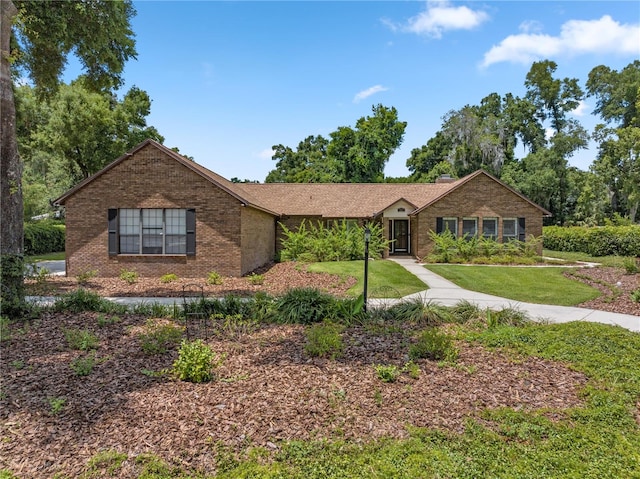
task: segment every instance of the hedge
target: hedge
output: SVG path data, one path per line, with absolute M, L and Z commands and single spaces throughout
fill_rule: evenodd
M 65 251 L 65 225 L 60 223 L 45 221 L 32 223 L 25 223 L 24 228 L 24 254 L 27 256 L 51 253 Z
M 549 226 L 543 228 L 543 247 L 554 251 L 577 252 L 586 253 L 593 256 L 618 255 L 623 256 L 640 256 L 640 225 L 625 226 L 583 227 L 571 227 Z

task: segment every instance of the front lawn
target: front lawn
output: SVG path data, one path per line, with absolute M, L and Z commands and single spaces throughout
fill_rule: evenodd
M 562 273 L 569 268 L 551 267 L 512 267 L 488 266 L 434 265 L 427 265 L 429 270 L 453 282 L 462 288 L 518 301 L 541 304 L 572 306 L 586 302 L 599 296 L 599 291 L 578 281 L 567 278 Z
M 369 260 L 368 297 L 375 298 L 401 297 L 428 289 L 427 285 L 397 263 L 387 260 Z M 313 263 L 308 266 L 309 271 L 334 274 L 344 277 L 355 277 L 359 281 L 347 293 L 357 296 L 363 292 L 364 280 L 364 261 L 340 261 L 338 262 L 329 262 Z

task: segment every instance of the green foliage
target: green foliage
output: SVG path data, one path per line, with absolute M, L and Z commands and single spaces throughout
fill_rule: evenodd
M 254 316 L 244 317 L 240 314 L 225 315 L 218 313 L 211 315 L 210 320 L 214 322 L 216 330 L 220 336 L 230 340 L 237 339 L 243 336 L 251 333 L 257 329 L 260 321 Z
M 112 309 L 111 303 L 107 300 L 101 297 L 96 293 L 80 288 L 76 290 L 65 294 L 54 302 L 53 309 L 57 311 L 82 312 L 84 311 L 107 312 Z
M 219 273 L 215 271 L 212 271 L 208 273 L 207 278 L 207 284 L 212 285 L 222 285 L 223 283 L 223 278 Z
M 84 351 L 92 349 L 97 349 L 99 344 L 99 340 L 97 336 L 91 332 L 85 329 L 69 329 L 64 332 L 68 346 L 72 349 Z
M 173 364 L 172 372 L 178 379 L 189 382 L 198 383 L 208 382 L 214 379 L 214 369 L 218 368 L 224 360 L 225 356 L 216 354 L 209 346 L 205 344 L 199 339 L 191 342 L 183 340 L 180 347 L 178 359 Z
M 168 349 L 177 345 L 182 336 L 183 328 L 168 322 L 160 322 L 156 320 L 150 319 L 146 321 L 145 330 L 139 337 L 142 349 L 147 354 L 164 354 Z
M 628 274 L 635 274 L 639 272 L 640 272 L 640 267 L 638 263 L 638 259 L 630 257 L 625 257 L 623 260 L 623 266 L 625 270 Z
M 364 227 L 356 226 L 347 220 L 335 221 L 329 226 L 325 226 L 322 222 L 304 221 L 294 230 L 289 230 L 284 224 L 280 223 L 284 236 L 282 243 L 281 260 L 286 261 L 316 262 L 333 261 L 349 261 L 359 259 L 363 259 L 365 247 L 364 238 Z M 382 226 L 378 223 L 370 223 L 366 226 L 371 230 L 371 237 L 369 245 L 369 257 L 379 259 L 389 242 L 384 239 Z
M 447 308 L 431 301 L 425 301 L 420 297 L 406 299 L 390 307 L 388 314 L 393 317 L 398 321 L 406 321 L 418 324 L 424 324 L 433 326 L 445 323 L 450 321 L 450 312 Z
M 66 404 L 66 399 L 62 397 L 52 397 L 54 398 L 49 398 L 48 403 L 49 401 L 50 411 L 51 415 L 58 415 L 63 409 Z
M 0 315 L 0 342 L 6 341 L 10 339 L 11 339 L 11 330 L 10 325 L 11 323 L 8 317 Z
M 89 477 L 97 477 L 114 476 L 122 466 L 123 464 L 128 458 L 127 454 L 118 452 L 114 450 L 106 450 L 97 453 L 87 463 L 88 468 L 87 472 Z
M 395 382 L 401 373 L 400 369 L 395 365 L 388 365 L 378 364 L 374 365 L 374 369 L 378 378 L 382 381 L 388 383 Z
M 105 314 L 99 314 L 97 317 L 97 325 L 102 328 L 102 327 L 106 327 L 106 326 L 118 323 L 120 321 L 120 317 L 116 316 L 109 316 Z
M 409 358 L 413 360 L 423 359 L 427 359 L 439 361 L 447 361 L 454 362 L 457 358 L 459 353 L 450 336 L 440 331 L 436 328 L 430 327 L 421 332 L 416 342 L 412 344 L 409 349 Z
M 494 311 L 489 309 L 486 310 L 486 316 L 487 324 L 489 328 L 506 325 L 516 327 L 521 327 L 527 324 L 531 321 L 527 313 L 512 307 L 508 307 L 498 311 Z
M 24 255 L 34 255 L 65 251 L 65 225 L 58 222 L 48 221 L 40 221 L 36 222 L 24 223 Z
M 264 282 L 264 275 L 262 274 L 251 273 L 248 277 L 248 280 L 250 284 L 255 285 L 262 285 Z
M 412 360 L 403 365 L 402 372 L 406 373 L 413 379 L 418 379 L 421 373 L 420 366 Z
M 169 283 L 174 282 L 178 280 L 178 276 L 176 274 L 170 273 L 164 274 L 166 275 L 161 276 L 160 281 L 162 283 Z
M 76 276 L 76 280 L 79 285 L 85 285 L 92 279 L 97 276 L 97 270 L 87 270 L 80 273 Z
M 333 360 L 343 355 L 344 346 L 341 334 L 344 328 L 341 325 L 328 321 L 319 324 L 315 324 L 309 327 L 306 332 L 306 343 L 304 348 L 306 353 L 312 357 L 328 357 Z
M 594 256 L 616 255 L 625 256 L 640 257 L 640 224 L 630 226 L 577 227 L 548 226 L 543 228 L 543 241 L 544 247 L 555 251 L 582 252 Z
M 630 296 L 633 302 L 640 303 L 640 288 L 638 288 L 630 293 Z
M 278 320 L 284 323 L 309 324 L 317 323 L 335 317 L 336 305 L 334 298 L 330 295 L 314 288 L 294 288 L 289 290 L 282 296 L 276 300 L 275 308 Z
M 88 376 L 92 372 L 96 362 L 95 354 L 87 354 L 89 355 L 79 357 L 75 359 L 71 362 L 71 368 L 77 376 L 81 377 L 84 376 Z
M 133 284 L 137 282 L 139 277 L 139 275 L 137 272 L 124 269 L 120 271 L 119 277 L 120 279 L 128 284 Z

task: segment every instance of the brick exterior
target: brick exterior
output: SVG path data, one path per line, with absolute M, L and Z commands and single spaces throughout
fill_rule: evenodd
M 66 239 L 67 275 L 74 276 L 89 270 L 96 270 L 101 277 L 117 277 L 123 269 L 135 271 L 142 276 L 159 276 L 171 272 L 181 277 L 204 277 L 211 271 L 230 276 L 239 276 L 273 259 L 273 253 L 273 216 L 242 205 L 239 200 L 155 147 L 149 145 L 137 151 L 134 155 L 98 176 L 65 200 L 67 235 Z M 108 256 L 107 212 L 109 208 L 196 208 L 196 256 L 128 255 Z
M 526 221 L 526 237 L 533 235 L 537 237 L 542 236 L 542 215 L 541 210 L 514 193 L 509 189 L 485 175 L 479 175 L 457 188 L 419 213 L 412 222 L 412 239 L 413 255 L 424 259 L 432 250 L 433 244 L 429 237 L 429 232 L 436 229 L 436 218 L 441 217 L 458 217 L 458 231 L 462 232 L 462 218 L 467 217 L 478 217 L 478 231 L 482 232 L 482 217 L 498 217 L 498 240 L 502 241 L 502 218 L 513 218 L 524 217 Z

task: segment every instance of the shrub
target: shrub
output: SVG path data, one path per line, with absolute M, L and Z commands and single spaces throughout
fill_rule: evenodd
M 384 382 L 390 383 L 395 382 L 399 375 L 400 375 L 400 371 L 398 367 L 394 365 L 384 365 L 381 364 L 377 365 L 373 365 L 378 378 Z
M 71 368 L 77 376 L 88 376 L 93 370 L 95 363 L 95 355 L 89 353 L 89 355 L 82 357 L 77 358 L 73 360 L 71 364 Z
M 178 276 L 177 275 L 172 273 L 169 273 L 162 276 L 161 275 L 160 282 L 163 283 L 170 283 L 178 280 Z
M 248 277 L 249 282 L 254 285 L 262 285 L 264 282 L 264 275 L 262 274 L 251 273 Z
M 81 312 L 85 311 L 106 312 L 112 309 L 112 304 L 107 300 L 95 293 L 81 288 L 65 294 L 55 301 L 53 308 L 57 311 Z
M 276 301 L 276 309 L 279 320 L 285 323 L 310 324 L 333 318 L 335 311 L 335 301 L 333 297 L 314 288 L 292 288 Z
M 449 310 L 445 307 L 430 301 L 425 303 L 421 298 L 412 298 L 401 302 L 392 306 L 389 310 L 391 316 L 400 321 L 407 321 L 420 324 L 437 325 L 450 321 L 451 316 Z
M 89 331 L 87 330 L 73 329 L 65 330 L 65 338 L 69 347 L 73 349 L 85 351 L 97 348 L 99 343 L 98 337 Z
M 435 328 L 428 328 L 421 333 L 416 343 L 412 344 L 409 349 L 409 358 L 413 360 L 423 359 L 427 359 L 439 361 L 443 360 L 454 361 L 458 358 L 458 351 L 455 347 L 451 338 L 446 334 L 441 332 Z
M 635 290 L 630 294 L 632 302 L 640 303 L 640 288 L 639 288 Z
M 199 383 L 211 381 L 214 377 L 213 370 L 219 367 L 222 363 L 224 359 L 224 355 L 217 355 L 209 346 L 205 344 L 199 339 L 191 342 L 183 340 L 180 347 L 178 359 L 173 364 L 172 372 L 181 380 L 195 383 Z
M 222 285 L 223 283 L 223 278 L 220 274 L 215 271 L 212 271 L 208 273 L 207 280 L 207 284 L 212 285 Z
M 580 252 L 595 256 L 614 255 L 640 257 L 640 225 L 627 225 L 625 226 L 583 227 L 571 227 L 549 226 L 543 228 L 543 244 L 545 248 L 556 251 L 575 252 Z
M 30 256 L 58 252 L 65 251 L 65 225 L 51 221 L 41 221 L 32 223 L 25 223 L 24 228 L 24 254 Z
M 87 284 L 91 279 L 97 276 L 97 270 L 89 270 L 82 272 L 76 276 L 76 280 L 78 284 L 83 285 Z
M 342 356 L 344 347 L 341 334 L 343 329 L 341 325 L 327 321 L 320 324 L 312 325 L 306 332 L 306 337 L 305 352 L 312 357 L 328 357 L 332 359 Z
M 171 323 L 162 323 L 149 319 L 145 326 L 146 332 L 140 335 L 141 344 L 143 351 L 147 354 L 160 354 L 164 353 L 171 347 L 177 345 L 182 336 L 183 329 Z
M 125 270 L 121 270 L 119 277 L 122 280 L 129 284 L 133 284 L 137 282 L 139 277 L 138 273 L 134 271 Z

